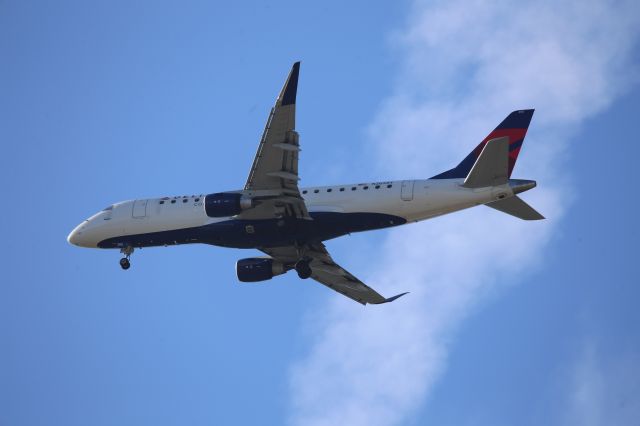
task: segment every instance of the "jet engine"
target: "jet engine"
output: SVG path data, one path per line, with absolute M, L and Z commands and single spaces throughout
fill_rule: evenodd
M 239 193 L 214 193 L 206 195 L 205 200 L 205 211 L 208 217 L 226 217 L 236 215 L 247 209 L 251 208 L 255 206 L 252 199 Z
M 261 258 L 248 258 L 239 260 L 236 265 L 237 276 L 239 281 L 244 282 L 255 282 L 269 280 L 274 276 L 282 274 L 287 271 L 283 263 L 279 262 L 267 257 Z

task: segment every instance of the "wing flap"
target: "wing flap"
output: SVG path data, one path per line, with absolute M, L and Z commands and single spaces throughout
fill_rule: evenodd
M 254 161 L 245 186 L 245 190 L 253 190 L 283 188 L 297 188 L 299 140 L 298 135 L 295 131 L 295 117 L 296 97 L 300 64 L 296 62 L 293 66 L 285 83 L 271 111 L 255 156 Z
M 264 219 L 286 217 L 294 217 L 311 220 L 298 186 L 300 178 L 298 174 L 299 136 L 295 129 L 295 115 L 296 99 L 300 62 L 295 62 L 269 116 L 244 189 L 254 199 L 260 198 L 258 207 L 243 212 L 236 217 L 240 219 Z M 266 192 L 270 193 L 269 197 L 260 196 Z
M 291 247 L 263 248 L 261 250 L 276 259 L 292 266 L 299 258 L 304 257 L 310 259 L 309 264 L 312 270 L 311 278 L 333 290 L 363 305 L 388 303 L 406 294 L 404 293 L 388 298 L 384 297 L 333 261 L 326 248 L 323 243 L 315 243 L 299 248 Z

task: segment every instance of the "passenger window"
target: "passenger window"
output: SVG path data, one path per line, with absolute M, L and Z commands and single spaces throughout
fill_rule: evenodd
M 196 198 L 195 201 L 195 202 L 199 202 L 200 198 Z
M 389 184 L 388 183 L 387 188 L 391 188 L 392 186 L 393 185 Z
M 317 189 L 313 191 L 315 192 L 313 193 L 317 193 L 320 191 Z
M 183 199 L 183 203 L 187 203 L 188 200 L 187 199 Z
M 328 191 L 326 192 L 332 192 L 332 189 L 330 188 L 326 190 Z
M 375 188 L 375 189 L 379 189 L 380 187 L 380 185 L 376 185 Z
M 363 189 L 366 190 L 369 188 L 368 186 L 364 186 Z
M 174 199 L 170 201 L 172 202 L 170 203 L 175 204 L 176 202 L 176 200 Z
M 307 194 L 307 192 L 309 191 L 305 190 L 304 189 L 303 194 Z
M 160 204 L 164 204 L 164 200 L 160 200 L 159 203 Z
M 340 192 L 342 192 L 346 189 L 344 187 L 342 188 L 340 188 Z
M 356 187 L 352 187 L 351 190 L 354 191 L 356 190 Z

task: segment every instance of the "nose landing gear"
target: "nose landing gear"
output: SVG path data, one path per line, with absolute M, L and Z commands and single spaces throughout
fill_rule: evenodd
M 120 265 L 123 270 L 126 270 L 130 268 L 130 260 L 129 260 L 131 255 L 134 251 L 134 247 L 128 246 L 121 249 L 120 252 L 126 256 L 122 258 L 121 258 L 119 262 Z
M 130 268 L 130 260 L 125 257 L 123 258 L 121 258 L 119 262 L 120 265 L 123 270 L 126 270 Z

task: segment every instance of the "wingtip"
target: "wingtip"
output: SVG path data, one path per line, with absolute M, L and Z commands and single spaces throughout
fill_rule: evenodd
M 392 297 L 388 298 L 381 302 L 374 304 L 382 304 L 392 302 L 401 297 L 409 293 L 410 292 L 405 292 L 400 294 L 399 294 Z
M 282 94 L 281 103 L 282 106 L 296 104 L 296 98 L 298 82 L 300 63 L 300 61 L 296 61 L 293 65 Z

